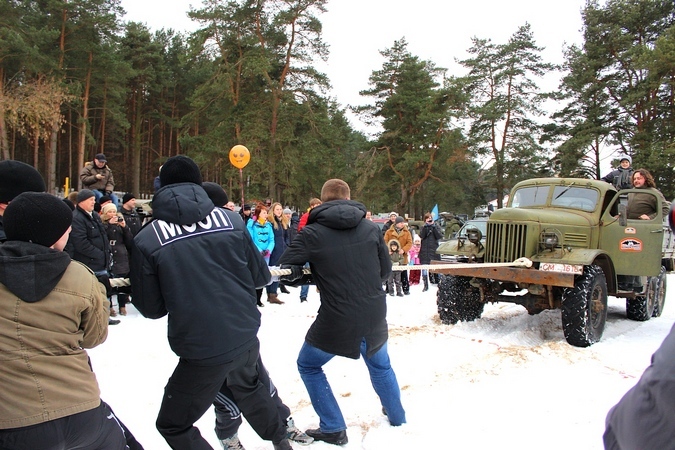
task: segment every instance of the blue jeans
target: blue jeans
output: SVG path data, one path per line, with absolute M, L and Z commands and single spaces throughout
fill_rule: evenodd
M 309 285 L 307 284 L 305 284 L 301 286 L 300 297 L 302 299 L 307 299 L 309 289 Z
M 93 191 L 95 196 L 95 200 L 98 202 L 100 198 L 104 195 L 104 193 L 97 189 L 93 189 L 92 191 Z M 119 200 L 115 193 L 111 193 L 110 196 L 113 203 L 116 207 L 119 207 Z
M 300 351 L 297 362 L 299 372 L 307 390 L 314 408 L 320 419 L 320 428 L 322 432 L 329 433 L 337 432 L 348 429 L 338 404 L 328 382 L 322 367 L 335 356 L 314 347 L 305 342 Z M 399 385 L 389 359 L 386 342 L 371 358 L 366 358 L 366 344 L 365 339 L 361 343 L 360 352 L 370 374 L 371 384 L 378 395 L 391 424 L 397 426 L 406 422 L 405 415 L 401 402 Z
M 273 293 L 276 294 L 278 289 L 279 283 L 280 282 L 276 281 L 266 286 L 266 290 L 267 294 Z

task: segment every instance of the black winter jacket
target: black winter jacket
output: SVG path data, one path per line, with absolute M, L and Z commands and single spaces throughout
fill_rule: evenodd
M 419 235 L 421 239 L 421 245 L 419 254 L 420 264 L 429 264 L 431 260 L 440 260 L 440 256 L 436 252 L 439 240 L 444 236 L 438 225 L 434 223 L 430 224 L 425 224 L 419 232 Z
M 199 361 L 202 365 L 218 364 L 231 360 L 250 347 L 255 340 L 260 324 L 260 313 L 256 305 L 255 289 L 267 285 L 271 277 L 268 267 L 255 246 L 241 218 L 234 212 L 223 208 L 215 207 L 201 186 L 190 183 L 178 183 L 159 188 L 153 199 L 153 221 L 142 228 L 133 241 L 130 276 L 134 306 L 146 317 L 156 319 L 168 314 L 168 337 L 171 348 L 179 357 Z
M 67 249 L 73 259 L 84 264 L 94 272 L 101 272 L 110 270 L 111 262 L 111 252 L 107 235 L 101 220 L 98 214 L 93 211 L 90 215 L 78 206 L 74 212 L 71 231 Z
M 104 225 L 111 249 L 113 261 L 111 270 L 114 275 L 126 275 L 129 271 L 129 260 L 133 238 L 131 231 L 127 224 L 125 227 L 105 221 Z
M 321 304 L 315 321 L 310 328 L 305 338 L 308 344 L 331 354 L 358 359 L 361 340 L 366 339 L 368 357 L 372 356 L 387 341 L 388 333 L 386 318 L 386 294 L 382 288 L 382 283 L 387 280 L 391 271 L 391 263 L 387 247 L 378 226 L 373 222 L 365 219 L 366 207 L 360 203 L 349 200 L 328 201 L 312 209 L 309 214 L 308 222 L 279 260 L 280 264 L 302 265 L 309 261 L 313 278 L 321 293 Z
M 124 208 L 120 208 L 119 212 L 123 215 L 125 221 L 127 226 L 131 232 L 132 236 L 135 236 L 140 230 L 142 226 L 142 220 L 139 214 L 134 210 L 129 211 Z

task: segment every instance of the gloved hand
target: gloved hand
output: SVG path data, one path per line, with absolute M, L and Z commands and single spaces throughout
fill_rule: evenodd
M 289 284 L 294 282 L 302 278 L 303 274 L 303 267 L 298 265 L 282 264 L 279 269 L 290 269 L 292 274 L 286 275 L 282 275 L 279 277 L 279 281 L 284 284 Z
M 268 250 L 263 250 L 261 253 L 261 255 L 265 258 L 269 257 L 270 255 L 270 251 Z
M 107 195 L 111 195 L 112 193 L 112 191 L 108 190 L 106 190 L 105 193 Z

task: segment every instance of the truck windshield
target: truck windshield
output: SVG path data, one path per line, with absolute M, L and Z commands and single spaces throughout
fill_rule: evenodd
M 599 194 L 597 190 L 582 187 L 566 186 L 555 186 L 551 206 L 555 206 L 582 210 L 587 211 L 594 211 L 598 202 Z
M 512 207 L 517 208 L 540 206 L 546 205 L 549 189 L 550 191 L 550 186 L 532 186 L 530 187 L 525 187 L 517 190 L 513 196 Z

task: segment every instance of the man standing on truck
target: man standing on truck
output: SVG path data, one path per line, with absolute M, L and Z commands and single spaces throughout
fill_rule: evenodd
M 662 211 L 662 217 L 666 218 L 669 212 L 670 204 L 656 187 L 653 177 L 646 169 L 641 168 L 634 172 L 632 178 L 633 187 L 636 189 L 643 189 L 652 191 L 654 195 L 647 193 L 631 193 L 628 195 L 627 214 L 627 219 L 634 219 L 651 220 L 657 217 L 658 208 L 660 207 Z M 658 204 L 660 198 L 660 205 Z

